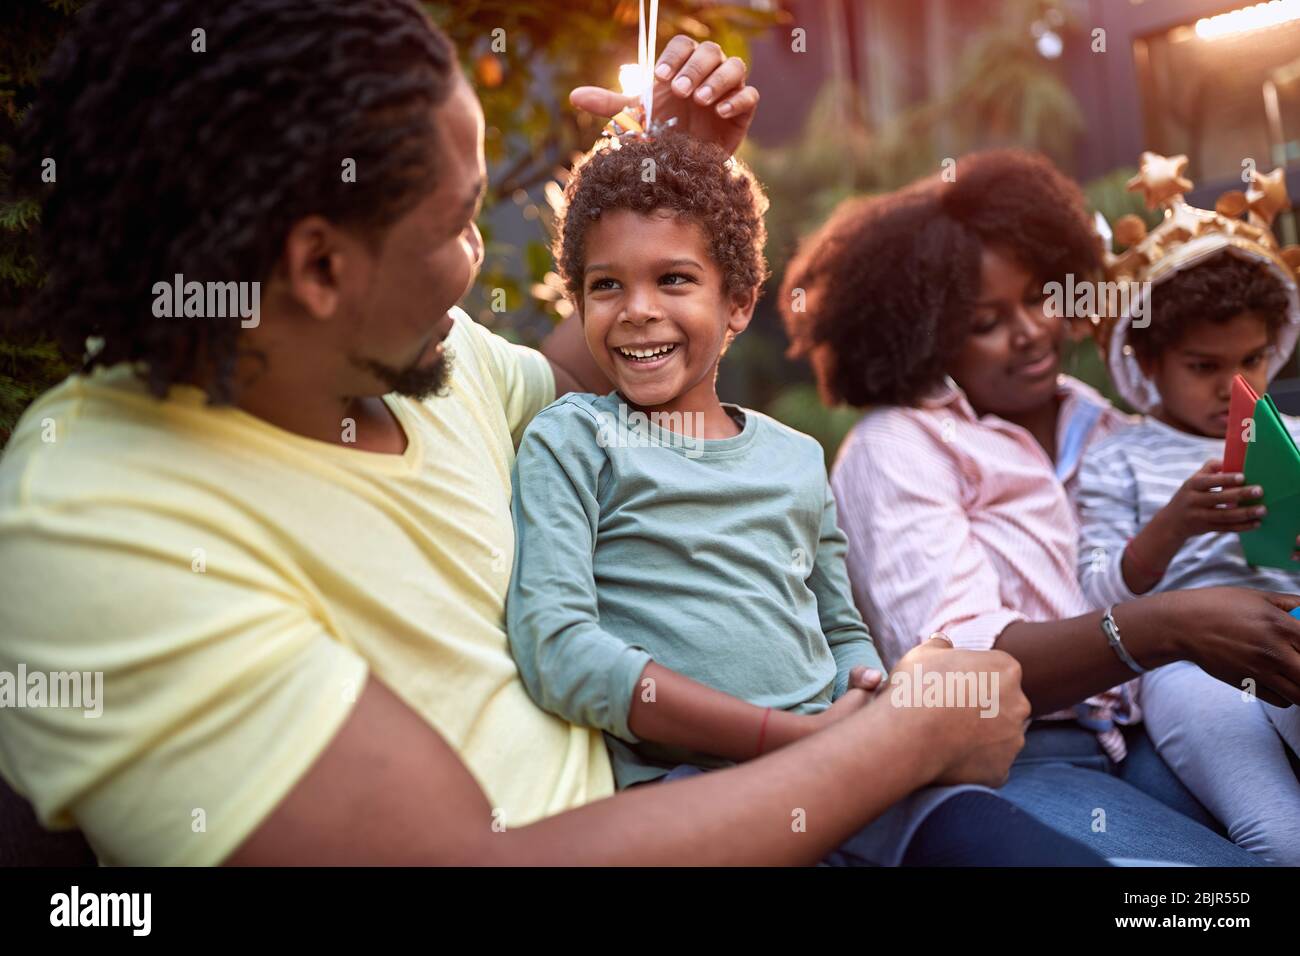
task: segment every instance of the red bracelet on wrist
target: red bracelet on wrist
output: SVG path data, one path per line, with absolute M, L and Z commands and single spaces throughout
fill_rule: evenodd
M 1135 556 L 1131 546 L 1134 539 L 1130 538 L 1126 545 L 1125 551 L 1131 564 L 1135 570 L 1149 578 L 1154 578 L 1157 582 L 1163 577 L 1166 569 L 1156 570 L 1152 569 Z
M 756 756 L 762 755 L 765 734 L 768 721 L 773 709 L 769 707 L 765 710 L 760 727 Z

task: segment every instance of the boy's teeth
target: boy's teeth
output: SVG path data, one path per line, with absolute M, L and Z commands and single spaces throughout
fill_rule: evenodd
M 650 349 L 641 349 L 622 347 L 618 349 L 626 358 L 645 360 L 658 357 L 670 352 L 675 348 L 675 344 L 671 345 L 661 346 Z

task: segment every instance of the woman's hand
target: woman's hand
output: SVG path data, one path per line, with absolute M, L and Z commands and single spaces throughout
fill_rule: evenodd
M 655 66 L 654 95 L 654 117 L 662 121 L 676 116 L 678 129 L 699 140 L 716 144 L 732 155 L 744 138 L 755 114 L 759 100 L 758 90 L 746 84 L 747 70 L 745 62 L 737 57 L 727 58 L 718 44 L 711 41 L 699 43 L 684 35 L 676 35 L 665 47 Z M 639 94 L 631 96 L 598 87 L 584 86 L 571 91 L 570 103 L 577 108 L 604 117 L 613 116 L 624 108 L 641 102 Z
M 1278 706 L 1300 703 L 1300 622 L 1287 612 L 1300 605 L 1300 596 L 1229 587 L 1167 592 L 1122 607 L 1143 606 L 1168 618 L 1165 626 L 1174 643 L 1176 659 L 1191 660 L 1208 673 L 1233 686 Z

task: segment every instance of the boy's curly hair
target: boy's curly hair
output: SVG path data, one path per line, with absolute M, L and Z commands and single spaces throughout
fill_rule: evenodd
M 644 214 L 666 209 L 700 225 L 709 240 L 711 256 L 723 272 L 725 291 L 734 296 L 746 296 L 760 287 L 768 272 L 763 250 L 767 236 L 763 218 L 769 202 L 749 168 L 716 145 L 701 142 L 683 134 L 668 133 L 653 142 L 599 143 L 574 168 L 565 189 L 565 209 L 561 215 L 553 250 L 559 272 L 571 297 L 581 302 L 588 230 L 605 213 L 619 209 Z M 643 170 L 653 170 L 652 181 L 643 181 Z
M 846 200 L 819 230 L 803 242 L 787 270 L 779 302 L 794 357 L 810 357 L 824 400 L 860 407 L 872 404 L 912 405 L 938 384 L 963 346 L 980 289 L 981 251 L 988 245 L 1013 257 L 1040 282 L 1063 281 L 1066 273 L 1089 278 L 1101 272 L 1101 250 L 1079 188 L 1042 156 L 1019 150 L 996 150 L 968 155 L 958 161 L 953 182 L 933 176 L 887 195 Z
M 1261 262 L 1249 261 L 1225 251 L 1193 267 L 1184 270 L 1152 288 L 1150 295 L 1151 320 L 1147 327 L 1129 332 L 1127 341 L 1140 361 L 1150 361 L 1178 343 L 1194 323 L 1206 321 L 1222 324 L 1245 312 L 1255 313 L 1265 321 L 1271 340 L 1286 320 L 1288 301 L 1286 290 L 1274 274 Z

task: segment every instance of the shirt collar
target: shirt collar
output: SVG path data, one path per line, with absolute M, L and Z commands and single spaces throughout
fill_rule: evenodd
M 1066 374 L 1058 374 L 1055 393 L 1062 401 L 1061 411 L 1063 416 L 1072 413 L 1076 402 L 1106 406 L 1111 404 L 1090 386 Z M 973 420 L 979 420 L 964 391 L 950 376 L 945 375 L 941 384 L 929 395 L 921 399 L 919 404 L 925 408 L 938 408 L 954 406 L 965 416 Z M 998 416 L 991 415 L 1001 421 L 1006 421 Z
M 1109 401 L 1092 387 L 1068 375 L 1059 374 L 1056 383 L 1056 394 L 1061 400 L 1056 437 L 1055 454 L 1059 455 L 1068 443 L 1066 438 L 1070 423 L 1080 411 L 1088 412 L 1093 421 L 1086 430 L 1091 431 L 1100 417 L 1116 413 Z M 920 401 L 921 407 L 929 409 L 948 408 L 954 414 L 966 420 L 1015 432 L 1037 445 L 1036 441 L 1022 427 L 992 413 L 982 418 L 976 414 L 963 389 L 949 376 L 945 376 L 942 383 L 929 395 Z M 1077 470 L 1079 456 L 1073 455 L 1072 460 L 1057 463 L 1062 473 L 1057 476 L 1066 482 Z M 1098 410 L 1092 413 L 1090 406 L 1095 406 Z

